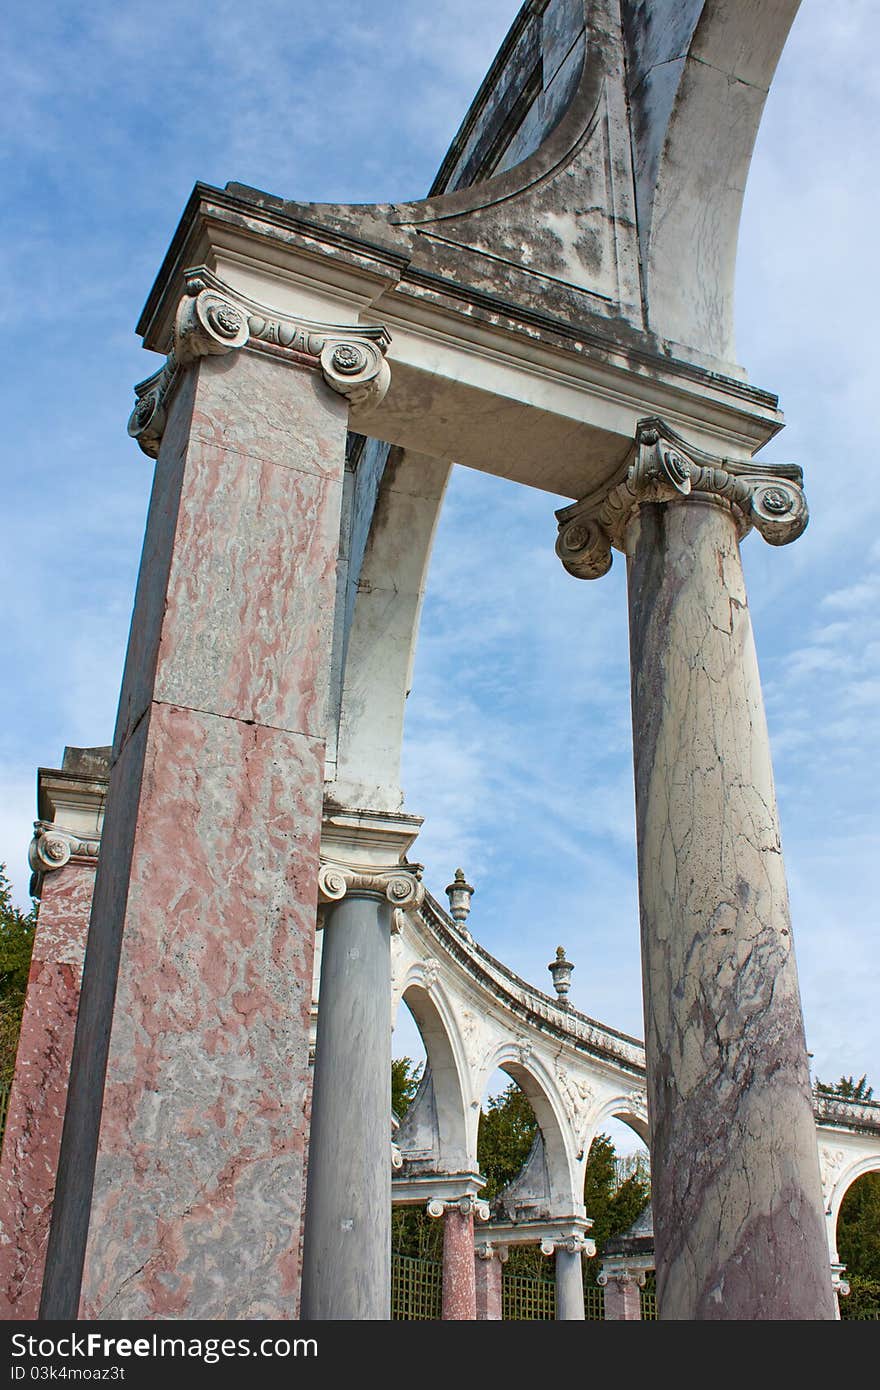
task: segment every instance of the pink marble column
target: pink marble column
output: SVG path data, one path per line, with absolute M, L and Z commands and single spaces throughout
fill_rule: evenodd
M 506 1251 L 502 1254 L 497 1250 L 485 1245 L 478 1248 L 475 1254 L 475 1315 L 477 1320 L 501 1320 L 503 1316 L 502 1284 L 503 1280 L 503 1262 L 506 1258 Z
M 476 1320 L 476 1303 L 474 1244 L 474 1217 L 472 1204 L 464 1211 L 457 1204 L 448 1206 L 444 1214 L 443 1264 L 442 1275 L 442 1320 Z
M 134 1318 L 290 1318 L 296 1309 L 308 1082 L 308 1043 L 323 784 L 325 714 L 348 404 L 305 364 L 244 350 L 197 360 L 175 384 L 157 463 L 119 711 L 101 861 L 96 886 L 42 1308 L 43 1317 Z M 242 317 L 224 308 L 215 318 L 225 332 Z
M 640 1288 L 636 1279 L 630 1276 L 617 1277 L 609 1275 L 604 1288 L 604 1320 L 641 1320 Z
M 31 1319 L 38 1313 L 79 999 L 82 967 L 95 875 L 95 860 L 91 863 L 69 862 L 44 880 L 0 1165 L 0 1319 Z

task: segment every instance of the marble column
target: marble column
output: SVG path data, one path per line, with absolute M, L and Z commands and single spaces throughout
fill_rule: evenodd
M 188 274 L 168 363 L 139 390 L 130 430 L 157 461 L 117 722 L 102 850 L 95 889 L 41 1309 L 43 1318 L 286 1318 L 295 1310 L 309 1027 L 324 766 L 324 726 L 348 404 L 345 393 L 376 346 L 323 338 L 316 327 L 274 320 L 202 270 Z
M 442 1286 L 442 1320 L 475 1320 L 477 1316 L 476 1299 L 474 1239 L 474 1210 L 472 1201 L 466 1198 L 459 1203 L 447 1203 L 444 1215 Z
M 478 1246 L 475 1252 L 475 1315 L 477 1320 L 501 1320 L 503 1316 L 503 1266 L 508 1254 L 506 1247 L 498 1247 L 489 1243 Z
M 424 894 L 415 872 L 403 866 L 342 865 L 337 859 L 321 869 L 323 933 L 304 1229 L 301 1317 L 307 1320 L 386 1320 L 390 1318 L 391 1282 L 391 994 L 390 939 L 394 910 L 418 901 Z
M 640 1286 L 638 1276 L 624 1272 L 600 1276 L 599 1284 L 604 1284 L 604 1320 L 641 1320 L 641 1309 Z
M 556 1288 L 556 1320 L 585 1320 L 582 1254 L 583 1244 L 576 1240 L 556 1243 L 555 1258 Z
M 823 1221 L 815 1128 L 766 726 L 738 542 L 752 524 L 773 544 L 795 539 L 807 522 L 797 469 L 764 470 L 699 454 L 657 420 L 642 425 L 629 474 L 596 515 L 580 517 L 567 542 L 590 553 L 573 559 L 602 573 L 597 533 L 627 552 L 643 983 L 658 1309 L 664 1319 L 832 1319 L 834 1314 Z M 558 547 L 565 561 L 565 528 Z
M 0 1319 L 36 1319 L 39 1307 L 80 990 L 83 961 L 103 817 L 109 749 L 66 749 L 61 770 L 38 770 L 38 815 L 29 857 L 34 874 L 31 890 L 40 905 L 7 1115 L 0 1169 Z

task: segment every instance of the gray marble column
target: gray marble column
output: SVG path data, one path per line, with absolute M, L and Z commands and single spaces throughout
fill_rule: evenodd
M 646 501 L 633 513 L 624 538 L 628 558 L 632 697 L 646 1047 L 659 1317 L 667 1319 L 830 1319 L 834 1317 L 806 1052 L 766 725 L 738 545 L 737 515 L 724 500 L 702 492 L 670 502 Z M 764 491 L 767 510 L 785 512 L 787 495 L 782 487 Z
M 390 941 L 391 905 L 381 892 L 352 892 L 325 909 L 306 1202 L 301 1313 L 303 1319 L 385 1320 L 390 1317 L 391 1174 L 390 1145 L 391 988 L 390 979 Z
M 584 1302 L 583 1272 L 581 1247 L 569 1248 L 567 1244 L 557 1244 L 555 1254 L 556 1290 L 556 1320 L 584 1320 L 585 1315 Z

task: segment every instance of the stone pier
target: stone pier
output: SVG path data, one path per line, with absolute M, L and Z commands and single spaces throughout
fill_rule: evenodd
M 442 1278 L 442 1320 L 475 1320 L 477 1316 L 476 1299 L 473 1202 L 464 1198 L 461 1203 L 447 1205 L 444 1215 Z
M 642 421 L 630 471 L 598 508 L 564 510 L 558 551 L 571 571 L 593 577 L 609 567 L 613 543 L 628 555 L 632 700 L 648 1096 L 659 1317 L 670 1319 L 801 1319 L 834 1318 L 812 1104 L 767 732 L 738 543 L 753 525 L 774 545 L 795 539 L 807 523 L 798 469 L 732 463 L 691 448 L 659 420 Z
M 283 1318 L 295 1311 L 308 1065 L 308 1035 L 323 793 L 325 714 L 349 391 L 385 377 L 379 329 L 322 336 L 318 325 L 287 324 L 281 345 L 266 353 L 248 340 L 255 308 L 201 269 L 187 276 L 167 365 L 140 388 L 130 430 L 157 462 L 115 736 L 102 856 L 95 888 L 42 1304 L 44 1318 Z
M 66 748 L 61 768 L 38 770 L 38 818 L 29 857 L 33 874 L 31 889 L 40 904 L 0 1164 L 0 1318 L 35 1319 L 39 1307 L 80 992 L 82 969 L 106 799 L 110 748 Z

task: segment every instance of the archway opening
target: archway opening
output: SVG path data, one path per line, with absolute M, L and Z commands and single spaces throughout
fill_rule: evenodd
M 865 1172 L 849 1186 L 840 1205 L 837 1221 L 837 1245 L 839 1257 L 846 1269 L 845 1278 L 850 1290 L 849 1295 L 840 1300 L 841 1316 L 846 1319 L 869 1320 L 880 1319 L 880 1158 L 877 1159 L 877 1170 Z
M 585 1282 L 595 1287 L 604 1250 L 609 1240 L 624 1235 L 646 1212 L 650 1203 L 650 1165 L 647 1147 L 634 1129 L 620 1119 L 608 1118 L 592 1141 L 585 1164 L 584 1183 L 584 1202 L 587 1215 L 593 1223 L 589 1234 L 596 1244 L 596 1258 L 585 1263 Z

